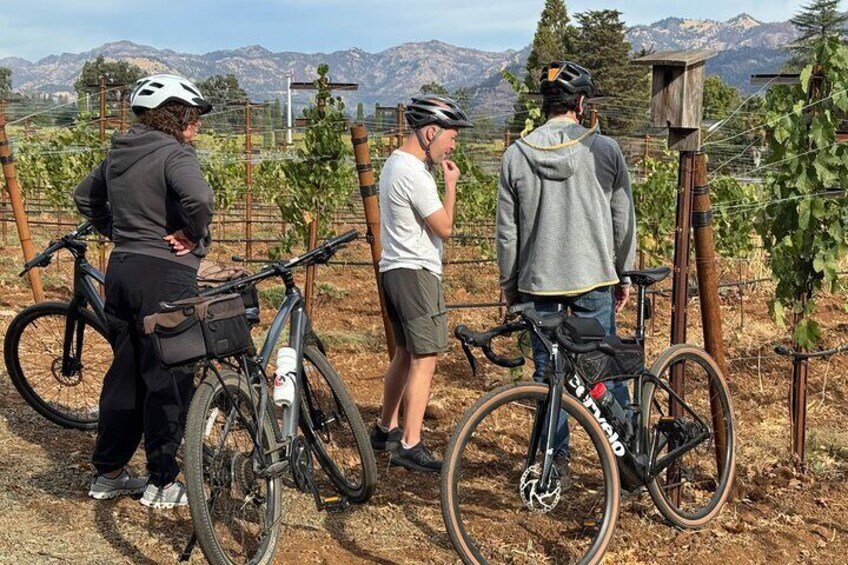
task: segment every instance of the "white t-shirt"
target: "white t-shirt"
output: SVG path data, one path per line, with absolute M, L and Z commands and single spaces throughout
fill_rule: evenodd
M 441 277 L 442 271 L 442 240 L 429 230 L 424 219 L 443 207 L 434 179 L 420 158 L 397 149 L 387 159 L 381 171 L 379 187 L 382 255 L 379 265 L 380 273 L 398 268 L 425 269 Z

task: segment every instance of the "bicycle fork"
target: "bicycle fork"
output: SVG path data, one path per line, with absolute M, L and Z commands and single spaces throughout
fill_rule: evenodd
M 563 360 L 558 353 L 558 344 L 554 343 L 552 347 L 551 358 L 554 368 L 547 398 L 537 409 L 532 430 L 525 468 L 528 468 L 534 464 L 541 437 L 540 430 L 545 429 L 544 438 L 542 468 L 539 481 L 540 488 L 545 492 L 549 487 L 552 474 L 555 445 L 564 388 L 564 375 Z

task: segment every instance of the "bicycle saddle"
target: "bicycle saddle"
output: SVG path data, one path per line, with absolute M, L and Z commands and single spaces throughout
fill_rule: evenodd
M 671 272 L 671 269 L 667 267 L 658 267 L 644 270 L 637 270 L 622 272 L 621 276 L 630 278 L 634 285 L 648 287 L 667 278 Z

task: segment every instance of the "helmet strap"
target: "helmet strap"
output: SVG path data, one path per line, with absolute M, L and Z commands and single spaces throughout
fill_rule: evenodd
M 429 170 L 432 170 L 434 163 L 430 152 L 430 148 L 433 142 L 435 142 L 442 134 L 445 130 L 443 128 L 439 128 L 436 134 L 430 142 L 427 142 L 421 132 L 423 128 L 414 130 L 420 146 L 425 154 L 425 164 Z

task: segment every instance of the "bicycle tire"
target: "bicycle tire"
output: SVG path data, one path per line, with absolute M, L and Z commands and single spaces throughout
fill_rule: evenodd
M 259 565 L 271 564 L 278 544 L 283 506 L 282 496 L 283 480 L 278 476 L 267 480 L 256 477 L 252 469 L 252 453 L 254 449 L 249 426 L 256 427 L 259 394 L 239 372 L 222 371 L 220 382 L 214 373 L 208 372 L 197 388 L 188 411 L 185 436 L 185 476 L 191 516 L 198 542 L 207 560 L 214 565 L 233 565 L 244 562 Z M 230 528 L 248 528 L 254 523 L 241 517 L 223 526 L 212 516 L 224 504 L 224 509 L 231 499 L 242 514 L 249 503 L 256 507 L 255 501 L 261 499 L 266 502 L 257 514 L 260 523 L 252 528 L 261 533 L 255 550 L 246 550 L 244 558 L 234 558 L 232 554 L 244 543 L 249 543 L 256 537 L 251 533 L 239 535 L 233 534 L 231 539 L 224 539 Z M 270 453 L 269 464 L 279 461 L 270 409 L 257 438 L 259 445 Z M 241 446 L 224 448 L 223 444 L 228 438 L 235 437 L 236 431 L 243 440 Z M 206 445 L 207 438 L 214 444 L 211 434 L 226 429 L 228 433 L 216 439 L 220 445 Z M 233 409 L 231 398 L 241 403 L 241 413 Z M 210 506 L 210 497 L 214 487 L 218 487 L 214 501 Z M 218 424 L 218 416 L 226 412 L 227 416 L 222 424 Z M 241 418 L 245 410 L 250 413 L 244 416 L 249 421 L 242 423 Z
M 487 563 L 487 559 L 467 531 L 460 506 L 457 487 L 462 471 L 462 455 L 470 439 L 476 435 L 481 423 L 497 409 L 511 402 L 523 399 L 538 406 L 548 395 L 548 386 L 538 383 L 519 383 L 502 386 L 486 394 L 467 410 L 457 425 L 446 450 L 440 485 L 441 505 L 444 522 L 454 548 L 465 564 Z M 577 400 L 564 392 L 561 405 L 586 433 L 598 456 L 603 480 L 604 501 L 603 518 L 589 547 L 576 562 L 582 564 L 595 564 L 600 562 L 612 538 L 619 513 L 620 486 L 618 470 L 613 452 L 607 438 L 597 422 Z M 565 527 L 561 522 L 555 521 L 560 530 L 554 530 L 554 536 L 561 534 Z M 521 513 L 529 519 L 531 512 Z M 551 560 L 552 556 L 544 556 L 542 560 Z M 545 546 L 544 541 L 532 545 Z M 573 454 L 571 463 L 578 455 Z
M 304 350 L 304 368 L 302 374 L 304 385 L 301 394 L 300 426 L 318 461 L 335 488 L 351 502 L 364 503 L 370 499 L 375 489 L 377 474 L 376 461 L 367 430 L 360 413 L 341 378 L 322 352 L 315 345 L 305 345 Z M 342 456 L 351 464 L 345 467 L 341 460 Z M 347 431 L 341 428 L 347 422 Z
M 62 427 L 83 430 L 97 429 L 99 400 L 104 376 L 113 359 L 113 353 L 108 341 L 106 329 L 102 322 L 93 312 L 86 310 L 75 310 L 83 327 L 83 351 L 85 358 L 77 360 L 71 373 L 65 376 L 62 371 L 63 340 L 66 334 L 66 325 L 72 304 L 64 301 L 52 301 L 29 306 L 18 314 L 9 325 L 4 340 L 4 360 L 10 379 L 17 390 L 31 407 L 50 421 Z M 95 365 L 97 374 L 87 379 L 86 362 L 89 358 Z M 54 318 L 58 325 L 56 331 L 51 332 L 46 321 L 39 328 L 39 322 L 48 318 Z M 31 352 L 25 350 L 30 339 L 37 339 L 40 345 Z M 34 363 L 45 366 L 40 378 L 35 372 L 38 368 L 28 366 Z M 43 376 L 48 376 L 49 388 L 42 391 Z M 84 403 L 78 411 L 69 407 L 68 401 L 72 404 Z M 67 398 L 75 391 L 80 392 L 82 399 Z M 87 337 L 93 335 L 88 329 L 95 331 L 99 339 L 93 340 Z M 47 390 L 55 392 L 48 397 Z
M 714 487 L 710 486 L 713 480 L 682 482 L 678 489 L 686 487 L 694 493 L 686 499 L 698 499 L 703 497 L 702 491 L 711 494 L 707 503 L 700 509 L 692 511 L 681 508 L 672 498 L 663 485 L 662 472 L 648 484 L 648 491 L 657 509 L 670 524 L 683 529 L 697 529 L 703 527 L 719 514 L 730 495 L 735 477 L 735 426 L 731 402 L 726 383 L 715 360 L 703 349 L 687 344 L 679 344 L 667 348 L 652 365 L 651 373 L 660 378 L 668 374 L 672 367 L 681 362 L 693 362 L 701 368 L 706 376 L 706 397 L 697 396 L 693 401 L 692 397 L 698 392 L 686 386 L 696 380 L 692 375 L 687 375 L 684 381 L 684 401 L 689 405 L 700 400 L 699 405 L 710 404 L 708 418 L 714 438 L 709 442 L 718 448 L 706 456 L 707 466 L 716 465 L 716 474 L 720 475 Z M 651 446 L 652 432 L 651 415 L 653 411 L 661 412 L 660 401 L 654 402 L 658 387 L 650 381 L 644 381 L 642 391 L 642 427 L 646 445 Z M 716 420 L 712 419 L 713 401 L 721 408 L 722 419 L 718 422 L 727 440 L 722 451 L 716 438 Z M 681 458 L 695 451 L 698 447 L 682 454 Z M 700 490 L 697 485 L 703 483 L 708 485 Z

